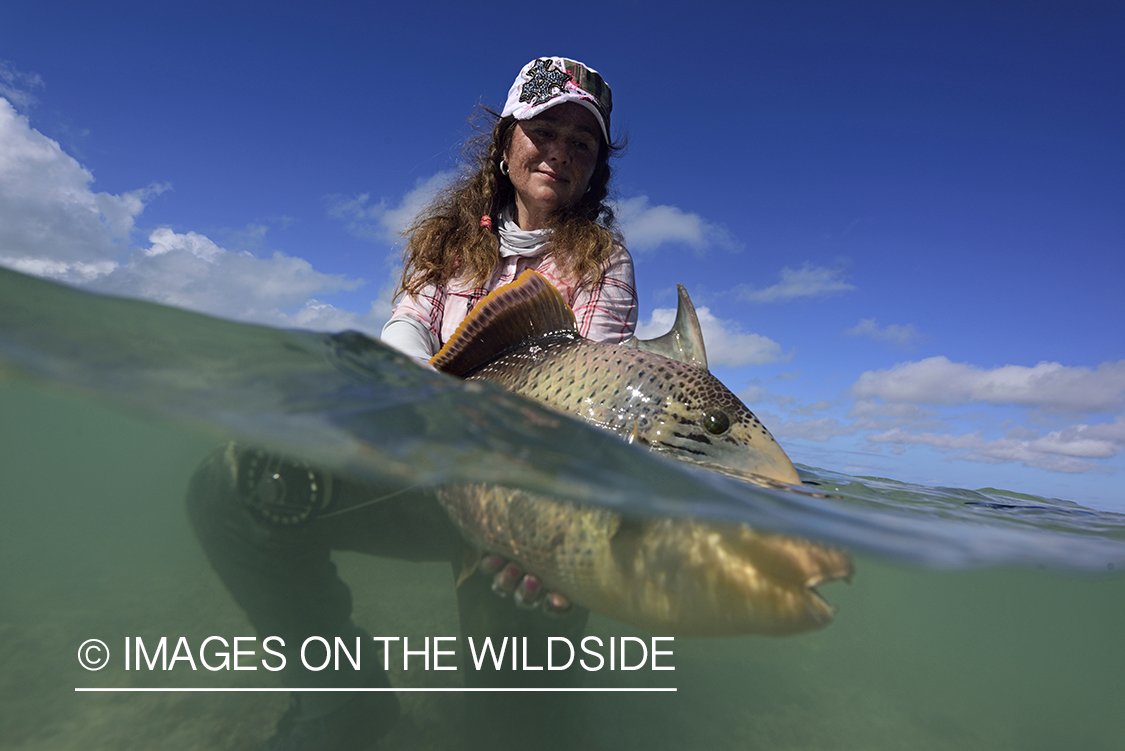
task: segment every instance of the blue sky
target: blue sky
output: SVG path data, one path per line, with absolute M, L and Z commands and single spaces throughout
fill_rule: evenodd
M 398 253 L 395 232 L 453 168 L 476 104 L 500 106 L 519 67 L 536 56 L 564 54 L 602 71 L 614 92 L 613 125 L 630 143 L 615 173 L 618 214 L 635 258 L 645 333 L 667 326 L 677 281 L 686 284 L 703 316 L 713 370 L 757 411 L 797 462 L 855 474 L 958 487 L 999 487 L 1125 511 L 1125 305 L 1121 291 L 1125 229 L 1125 14 L 1119 3 L 604 3 L 592 6 L 515 4 L 45 3 L 7 4 L 0 36 L 0 264 L 83 286 L 274 325 L 377 332 L 387 317 Z

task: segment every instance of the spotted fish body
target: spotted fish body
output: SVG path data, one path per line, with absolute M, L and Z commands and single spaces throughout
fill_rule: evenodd
M 627 518 L 606 509 L 561 502 L 518 490 L 488 485 L 461 485 L 444 488 L 438 498 L 471 545 L 509 557 L 574 602 L 648 630 L 682 636 L 796 632 L 828 624 L 834 612 L 813 589 L 818 583 L 851 575 L 851 561 L 842 553 L 803 540 L 758 532 L 747 525 L 727 525 L 683 519 Z M 801 482 L 788 457 L 753 413 L 706 370 L 701 340 L 675 349 L 684 362 L 638 348 L 588 341 L 576 334 L 573 315 L 560 294 L 540 275 L 529 272 L 485 298 L 432 362 L 440 370 L 470 379 L 490 381 L 671 457 L 712 464 L 786 484 Z M 690 301 L 681 293 L 681 315 L 686 301 L 691 325 L 682 328 L 699 336 Z
M 799 484 L 800 479 L 787 456 L 755 415 L 709 372 L 650 352 L 586 340 L 573 333 L 542 338 L 526 348 L 509 351 L 474 373 L 470 378 L 488 381 L 585 420 L 629 440 L 682 459 L 716 463 L 786 483 Z

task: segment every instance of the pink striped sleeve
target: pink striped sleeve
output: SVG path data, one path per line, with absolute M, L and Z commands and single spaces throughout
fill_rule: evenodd
M 399 318 L 411 318 L 419 322 L 433 334 L 436 340 L 440 340 L 441 327 L 447 293 L 445 286 L 439 287 L 428 285 L 417 295 L 404 295 L 396 305 L 392 314 L 391 321 Z
M 627 249 L 618 245 L 616 251 L 608 260 L 602 279 L 595 284 L 585 286 L 577 292 L 572 304 L 581 336 L 595 341 L 613 343 L 619 343 L 634 335 L 638 316 L 638 304 L 635 286 L 633 262 Z

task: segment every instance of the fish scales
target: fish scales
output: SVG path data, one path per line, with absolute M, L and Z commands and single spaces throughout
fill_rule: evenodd
M 650 631 L 682 636 L 713 636 L 752 633 L 787 634 L 822 626 L 832 620 L 833 610 L 812 588 L 823 582 L 851 576 L 851 561 L 844 553 L 803 540 L 758 531 L 745 524 L 722 524 L 684 519 L 628 518 L 603 508 L 558 501 L 520 490 L 481 483 L 442 487 L 438 498 L 465 538 L 478 549 L 507 556 L 576 603 Z M 487 297 L 433 361 L 437 368 L 474 380 L 487 380 L 670 456 L 690 461 L 702 461 L 788 483 L 801 482 L 788 457 L 753 413 L 705 369 L 643 350 L 589 341 L 575 333 L 573 315 L 552 286 L 534 272 L 526 272 L 519 280 Z
M 559 591 L 581 605 L 651 632 L 679 636 L 720 636 L 750 634 L 786 635 L 824 626 L 832 620 L 834 610 L 812 589 L 817 583 L 851 575 L 851 563 L 842 553 L 794 538 L 762 533 L 744 524 L 726 525 L 679 519 L 626 519 L 606 509 L 558 502 L 517 489 L 475 484 L 444 487 L 439 496 L 453 520 L 478 549 L 502 553 L 539 577 L 548 589 Z
M 468 377 L 472 380 L 486 380 L 587 421 L 630 440 L 641 440 L 655 450 L 685 454 L 678 458 L 709 457 L 707 447 L 721 447 L 726 444 L 743 449 L 771 443 L 776 449 L 766 448 L 779 465 L 772 474 L 756 465 L 751 471 L 795 484 L 800 480 L 770 433 L 751 411 L 716 379 L 696 367 L 647 352 L 562 335 L 527 342 L 525 348 L 506 352 Z M 732 426 L 720 436 L 703 428 L 709 409 L 724 414 Z

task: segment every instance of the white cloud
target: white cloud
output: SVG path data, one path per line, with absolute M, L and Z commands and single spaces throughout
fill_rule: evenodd
M 768 402 L 775 404 L 782 410 L 793 414 L 802 407 L 793 395 L 774 393 L 759 381 L 750 383 L 736 394 L 746 405 L 761 405 Z M 776 375 L 771 381 L 785 380 Z
M 384 308 L 380 301 L 374 302 L 367 314 L 360 316 L 353 312 L 341 309 L 311 297 L 301 308 L 291 315 L 282 315 L 282 325 L 318 331 L 360 330 L 377 338 L 383 325 L 390 316 L 391 311 L 390 307 Z
M 1121 442 L 1096 438 L 1090 434 L 1090 425 L 1075 425 L 1060 431 L 1053 431 L 1045 436 L 1028 442 L 1029 447 L 1038 452 L 1067 456 L 1103 459 L 1114 457 L 1121 450 Z
M 790 357 L 783 353 L 779 344 L 763 336 L 741 332 L 738 323 L 716 318 L 707 307 L 697 307 L 696 312 L 702 329 L 709 367 L 757 365 L 786 360 Z M 638 325 L 637 336 L 643 339 L 657 338 L 670 331 L 674 323 L 676 310 L 669 308 L 654 309 L 649 320 Z
M 987 370 L 963 363 L 954 363 L 939 355 L 919 361 L 899 364 L 889 370 L 864 372 L 851 388 L 853 396 L 864 399 L 877 398 L 884 401 L 940 405 L 979 403 L 1033 407 L 1055 412 L 1096 413 L 1116 412 L 1125 406 L 1125 361 L 1104 364 L 1095 369 L 1042 362 L 1033 367 L 1009 365 Z
M 877 341 L 884 341 L 900 347 L 909 347 L 920 341 L 921 335 L 913 324 L 902 325 L 892 324 L 882 328 L 878 326 L 876 319 L 861 319 L 856 326 L 843 332 L 847 336 L 864 336 Z
M 697 214 L 685 212 L 677 207 L 665 205 L 651 206 L 648 197 L 642 195 L 615 201 L 613 205 L 618 225 L 630 250 L 639 253 L 652 251 L 666 243 L 684 243 L 699 253 L 712 248 L 739 249 L 725 227 L 705 220 Z M 330 216 L 342 220 L 349 232 L 360 238 L 380 243 L 395 244 L 401 240 L 400 233 L 410 225 L 421 210 L 427 207 L 440 191 L 448 186 L 456 176 L 453 172 L 441 172 L 427 178 L 417 180 L 414 187 L 395 205 L 385 197 L 374 203 L 368 192 L 353 196 L 333 195 L 327 197 L 327 209 Z
M 641 195 L 618 200 L 613 205 L 618 225 L 626 239 L 626 243 L 630 250 L 640 253 L 653 251 L 665 243 L 684 243 L 699 253 L 712 248 L 739 249 L 725 226 L 707 221 L 697 214 L 685 212 L 677 207 L 666 205 L 650 206 L 648 196 Z
M 93 175 L 77 161 L 62 151 L 58 143 L 33 129 L 25 117 L 16 113 L 10 102 L 0 97 L 0 264 L 20 270 L 74 283 L 89 281 L 112 270 L 134 226 L 135 219 L 151 197 L 165 190 L 167 186 L 155 185 L 117 195 L 92 191 Z
M 752 384 L 747 386 L 735 395 L 746 404 L 751 405 L 758 404 L 763 402 L 770 398 L 770 394 L 765 387 L 758 384 Z
M 855 424 L 846 424 L 834 418 L 826 417 L 813 420 L 787 421 L 768 426 L 774 437 L 788 439 L 799 438 L 819 442 L 826 442 L 835 437 L 845 435 L 851 435 L 860 431 L 860 427 Z
M 0 255 L 0 265 L 27 274 L 79 285 L 94 280 L 111 272 L 117 265 L 116 261 L 110 260 L 91 262 L 70 262 L 44 258 L 14 257 Z
M 358 288 L 364 281 L 316 272 L 308 261 L 278 253 L 269 258 L 260 258 L 248 253 L 227 251 L 205 236 L 193 232 L 177 233 L 167 228 L 159 228 L 149 235 L 149 247 L 141 249 L 107 274 L 91 282 L 88 286 L 99 291 L 142 298 L 233 319 L 282 326 L 298 326 L 320 321 L 358 325 L 357 317 L 316 300 L 314 296 Z
M 1033 439 L 1010 435 L 990 440 L 978 432 L 958 435 L 931 433 L 918 433 L 896 428 L 885 432 L 868 435 L 866 440 L 873 445 L 890 445 L 898 450 L 911 445 L 927 446 L 950 454 L 952 458 L 968 461 L 997 464 L 1017 462 L 1029 467 L 1070 474 L 1096 472 L 1111 473 L 1115 470 L 1086 459 L 1107 459 L 1116 456 L 1123 447 L 1123 442 L 1092 439 L 1086 435 L 1091 426 L 1080 425 Z
M 370 204 L 370 195 L 365 193 L 350 197 L 339 195 L 332 195 L 327 198 L 329 215 L 344 221 L 349 232 L 362 239 L 383 243 L 394 244 L 400 241 L 400 233 L 410 226 L 420 211 L 430 204 L 440 191 L 450 184 L 454 176 L 453 172 L 440 172 L 430 177 L 417 180 L 413 189 L 408 192 L 396 206 L 391 207 L 386 197 L 374 204 Z
M 847 415 L 854 418 L 869 418 L 916 421 L 936 417 L 938 413 L 934 410 L 924 409 L 916 405 L 903 403 L 885 404 L 870 400 L 858 400 Z
M 204 235 L 161 228 L 149 232 L 147 245 L 132 245 L 137 219 L 150 199 L 168 188 L 162 184 L 118 194 L 93 191 L 93 174 L 51 139 L 32 128 L 27 118 L 16 113 L 10 102 L 0 97 L 0 264 L 17 270 L 110 293 L 142 298 L 225 317 L 280 326 L 297 326 L 330 329 L 353 328 L 376 333 L 387 314 L 387 302 L 381 298 L 363 315 L 341 310 L 321 301 L 318 296 L 359 287 L 364 281 L 317 272 L 306 260 L 276 253 L 267 258 L 226 250 Z M 254 225 L 249 231 L 259 240 L 265 233 L 265 226 Z
M 823 399 L 806 405 L 802 405 L 798 404 L 792 407 L 789 414 L 799 416 L 809 416 L 835 408 L 839 406 L 839 402 L 824 400 Z
M 6 98 L 10 102 L 18 109 L 25 110 L 36 103 L 36 99 L 32 92 L 36 88 L 42 87 L 44 83 L 41 77 L 36 74 L 26 74 L 19 71 L 7 61 L 0 60 L 0 97 Z
M 1118 470 L 1112 463 L 1125 449 L 1125 414 L 1121 414 L 1122 364 L 1107 364 L 1098 369 L 1066 368 L 1055 364 L 1012 370 L 1013 366 L 987 371 L 962 365 L 949 369 L 945 358 L 932 358 L 933 362 L 912 363 L 888 371 L 903 376 L 926 374 L 912 381 L 907 378 L 879 390 L 873 377 L 865 380 L 867 387 L 850 406 L 824 400 L 805 405 L 795 398 L 771 393 L 756 385 L 739 394 L 747 403 L 769 401 L 778 404 L 789 419 L 770 420 L 769 429 L 780 439 L 823 443 L 840 436 L 855 435 L 865 440 L 864 450 L 902 455 L 911 447 L 925 447 L 947 455 L 948 460 L 995 464 L 1017 464 L 1053 472 L 1112 474 Z M 999 418 L 994 410 L 956 411 L 939 407 L 981 403 L 1026 406 L 1030 411 L 1022 421 Z M 1085 407 L 1093 415 L 1111 408 L 1117 411 L 1112 422 L 1067 422 L 1059 408 Z M 1043 409 L 1054 409 L 1060 417 L 1035 427 L 1033 418 Z M 938 398 L 943 384 L 956 393 L 956 398 Z M 1084 401 L 1069 391 L 1084 389 L 1093 392 Z M 929 363 L 933 370 L 907 368 Z M 848 409 L 844 418 L 838 414 L 841 407 Z M 812 414 L 814 419 L 791 419 Z M 913 396 L 916 400 L 891 398 Z
M 846 269 L 841 266 L 834 268 L 818 267 L 806 262 L 799 270 L 786 267 L 781 270 L 781 281 L 773 286 L 758 290 L 752 288 L 747 285 L 739 285 L 735 290 L 736 295 L 745 301 L 762 303 L 771 302 L 782 302 L 805 297 L 821 297 L 840 292 L 852 291 L 856 288 L 846 280 Z
M 1118 415 L 1113 423 L 1106 423 L 1089 426 L 1082 426 L 1085 435 L 1091 438 L 1107 440 L 1125 446 L 1125 415 Z

